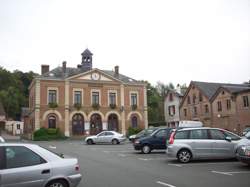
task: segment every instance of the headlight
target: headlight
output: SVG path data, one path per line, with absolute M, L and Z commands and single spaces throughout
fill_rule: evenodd
M 242 146 L 241 148 L 245 156 L 250 156 L 250 146 Z

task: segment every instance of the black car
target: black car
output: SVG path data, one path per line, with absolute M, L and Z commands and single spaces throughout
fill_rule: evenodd
M 129 140 L 132 142 L 133 142 L 137 139 L 144 137 L 145 137 L 151 134 L 156 130 L 159 128 L 157 127 L 151 127 L 147 129 L 145 129 L 141 131 L 137 134 L 136 134 L 129 136 Z
M 173 129 L 174 128 L 169 128 L 165 127 L 167 128 L 160 128 L 155 131 L 150 135 L 145 137 L 140 138 L 134 141 L 133 145 L 135 150 L 139 150 L 143 153 L 145 154 L 149 154 L 151 151 L 156 149 L 157 150 L 166 149 L 166 140 L 169 139 L 171 133 Z

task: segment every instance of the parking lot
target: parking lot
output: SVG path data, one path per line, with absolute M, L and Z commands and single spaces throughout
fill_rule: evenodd
M 147 155 L 134 151 L 132 144 L 128 142 L 120 145 L 87 145 L 81 141 L 55 141 L 53 142 L 34 142 L 42 146 L 50 149 L 58 153 L 63 153 L 78 158 L 83 178 L 79 186 L 86 187 L 95 187 L 99 186 L 106 187 L 136 187 L 140 186 L 147 187 L 159 186 L 178 187 L 200 187 L 231 186 L 250 187 L 250 167 L 235 160 L 217 160 L 195 161 L 185 164 L 181 164 L 175 160 L 167 158 L 166 153 L 157 151 Z

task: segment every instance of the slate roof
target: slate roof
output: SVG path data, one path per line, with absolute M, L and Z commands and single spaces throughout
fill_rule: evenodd
M 79 68 L 74 68 L 68 67 L 67 66 L 65 74 L 63 71 L 63 69 L 62 67 L 58 67 L 42 75 L 38 76 L 39 78 L 43 79 L 47 80 L 45 79 L 63 80 L 72 76 L 86 72 L 83 69 Z M 116 76 L 114 71 L 107 70 L 103 70 L 95 69 L 98 71 L 103 72 L 103 73 L 108 75 L 115 79 L 117 79 L 123 82 L 123 83 L 132 84 L 140 84 L 144 83 L 142 81 L 138 81 L 134 79 L 119 73 L 119 74 L 120 75 Z M 94 69 L 90 70 L 91 71 Z M 86 73 L 88 72 L 87 70 Z
M 87 47 L 87 50 L 86 48 L 82 54 L 83 55 L 84 54 L 89 55 L 93 55 L 89 49 Z
M 190 83 L 198 87 L 208 98 L 210 100 L 219 88 L 221 87 L 226 89 L 232 93 L 237 93 L 243 91 L 250 90 L 250 84 L 237 84 L 219 83 L 201 82 L 195 81 L 193 81 Z

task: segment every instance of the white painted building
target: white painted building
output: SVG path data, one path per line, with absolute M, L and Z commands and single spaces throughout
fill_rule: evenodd
M 17 134 L 17 136 L 23 134 L 24 124 L 23 122 L 19 121 L 6 121 L 5 128 L 5 129 L 8 133 L 16 136 Z
M 169 90 L 167 93 L 167 94 L 164 101 L 164 114 L 166 123 L 168 127 L 178 127 L 180 119 L 180 114 L 179 107 L 182 97 L 183 97 L 182 94 L 179 93 L 174 90 Z

